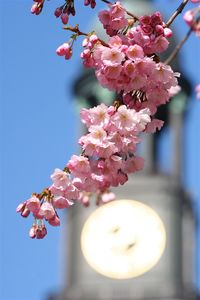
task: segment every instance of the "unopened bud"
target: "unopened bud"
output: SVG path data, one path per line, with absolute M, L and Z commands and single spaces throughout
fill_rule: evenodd
M 43 226 L 39 226 L 36 230 L 36 238 L 38 239 L 42 239 L 46 236 L 47 232 L 45 225 L 41 225 Z
M 36 237 L 36 226 L 34 225 L 30 228 L 29 233 L 29 237 L 33 239 L 34 238 Z
M 87 6 L 90 4 L 90 0 L 84 0 L 84 5 Z
M 164 27 L 164 36 L 168 38 L 172 37 L 173 33 L 171 29 L 166 27 L 165 29 Z
M 36 3 L 32 5 L 31 9 L 31 13 L 34 14 L 39 15 L 42 9 L 41 5 L 40 5 L 37 3 Z
M 68 23 L 69 17 L 68 13 L 63 13 L 61 16 L 62 23 L 66 25 Z
M 74 6 L 72 7 L 70 7 L 69 11 L 72 15 L 73 16 L 77 15 L 76 14 L 76 12 Z
M 90 2 L 91 8 L 95 8 L 96 4 L 96 1 L 95 0 L 91 0 L 91 4 Z
M 54 12 L 54 14 L 57 18 L 61 16 L 62 12 L 62 10 L 59 6 Z

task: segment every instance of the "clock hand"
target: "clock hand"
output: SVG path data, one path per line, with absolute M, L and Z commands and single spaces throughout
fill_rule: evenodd
M 118 233 L 120 229 L 120 227 L 116 227 L 112 229 L 112 233 Z
M 133 242 L 128 244 L 125 250 L 126 251 L 132 250 L 133 248 L 137 243 L 136 239 L 134 242 L 133 240 Z

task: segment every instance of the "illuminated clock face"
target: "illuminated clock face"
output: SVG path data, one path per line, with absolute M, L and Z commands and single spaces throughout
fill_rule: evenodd
M 160 259 L 164 251 L 166 243 L 166 232 L 162 221 L 156 212 L 148 206 L 133 200 L 116 200 L 100 207 L 93 212 L 87 220 L 83 228 L 81 236 L 81 248 L 84 256 L 89 265 L 97 272 L 105 276 L 116 279 L 126 279 L 136 277 L 146 272 L 156 265 Z

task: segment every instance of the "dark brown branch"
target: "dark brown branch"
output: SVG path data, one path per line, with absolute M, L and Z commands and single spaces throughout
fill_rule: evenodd
M 184 8 L 188 2 L 190 0 L 183 0 L 183 1 L 180 5 L 172 15 L 166 23 L 166 27 L 169 27 L 173 22 L 177 16 L 181 13 L 182 13 L 182 12 Z
M 68 26 L 63 27 L 64 30 L 68 30 L 74 33 L 75 33 L 75 35 L 79 36 L 83 35 L 81 36 L 88 36 L 88 33 L 87 33 L 80 31 L 78 25 L 74 26 L 76 27 Z M 98 38 L 99 41 L 103 46 L 108 47 L 108 44 L 102 40 Z
M 170 64 L 176 56 L 189 37 L 193 30 L 192 29 L 191 27 L 185 36 L 175 48 L 171 54 L 165 61 L 164 63 L 166 64 Z

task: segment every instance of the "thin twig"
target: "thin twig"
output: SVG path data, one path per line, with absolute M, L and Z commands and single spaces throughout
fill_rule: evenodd
M 181 13 L 182 13 L 182 12 L 184 8 L 188 2 L 190 0 L 183 0 L 183 1 L 180 5 L 172 15 L 166 23 L 166 27 L 169 27 L 173 22 L 176 17 Z
M 164 63 L 166 64 L 170 64 L 172 61 L 176 56 L 182 47 L 189 37 L 193 30 L 191 29 L 193 28 L 190 28 L 185 36 L 176 47 L 171 54 L 165 61 Z
M 63 27 L 64 30 L 68 30 L 75 33 L 77 36 L 82 36 L 80 35 L 84 36 L 87 36 L 88 38 L 88 33 L 87 33 L 80 31 L 78 25 L 74 26 L 76 27 L 68 26 Z M 103 46 L 108 47 L 108 44 L 101 39 L 99 37 L 98 40 Z
M 130 12 L 126 10 L 127 15 L 131 16 L 134 20 L 138 21 L 139 19 L 139 17 Z M 100 0 L 103 2 L 107 4 L 113 4 L 113 3 L 107 0 Z

